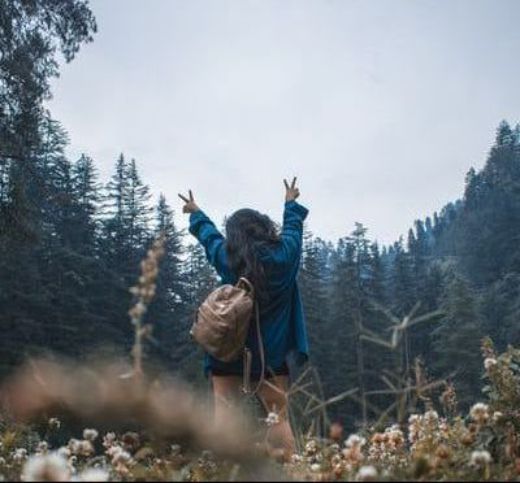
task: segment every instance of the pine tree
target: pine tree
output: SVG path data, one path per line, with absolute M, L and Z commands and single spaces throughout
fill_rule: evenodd
M 128 188 L 127 165 L 122 153 L 116 161 L 115 172 L 106 187 L 105 204 L 103 246 L 103 250 L 106 256 L 108 266 L 113 269 L 117 270 L 127 257 L 130 249 L 127 222 L 126 207 L 125 205 Z
M 329 297 L 327 284 L 329 276 L 328 269 L 328 256 L 326 244 L 322 241 L 314 237 L 310 231 L 304 231 L 303 255 L 298 280 L 301 296 L 303 302 L 306 321 L 309 337 L 309 343 L 312 348 L 310 361 L 317 369 L 324 383 L 328 385 L 332 383 L 329 376 L 329 368 L 335 363 L 330 350 L 330 341 L 336 336 L 331 318 L 329 303 Z
M 96 252 L 97 238 L 99 234 L 99 222 L 97 217 L 101 201 L 100 186 L 97 180 L 98 176 L 93 160 L 88 156 L 83 153 L 72 167 L 72 178 L 77 201 L 75 229 L 77 250 L 84 253 L 92 253 Z
M 329 354 L 333 361 L 326 369 L 325 376 L 328 380 L 326 389 L 329 394 L 336 395 L 346 390 L 358 387 L 363 381 L 361 377 L 356 343 L 359 334 L 357 321 L 358 313 L 358 281 L 356 275 L 356 260 L 355 245 L 346 237 L 339 240 L 337 247 L 331 258 L 330 317 L 336 335 L 329 341 L 330 345 Z M 350 401 L 346 402 L 339 407 L 332 408 L 332 414 L 346 421 L 361 417 L 360 404 Z
M 140 259 L 144 253 L 144 249 L 149 241 L 149 228 L 152 209 L 149 205 L 151 196 L 149 192 L 149 187 L 143 183 L 137 169 L 135 159 L 132 159 L 127 167 L 127 180 L 128 180 L 126 197 L 125 210 L 126 221 L 128 225 L 129 237 L 129 242 L 133 249 L 137 251 L 137 258 Z
M 479 389 L 481 369 L 480 343 L 483 336 L 481 332 L 481 323 L 478 308 L 478 300 L 467 282 L 461 276 L 454 272 L 447 272 L 441 302 L 441 308 L 445 314 L 443 318 L 433 331 L 432 335 L 436 358 L 433 364 L 433 368 L 438 377 L 447 377 L 452 376 L 456 384 L 459 401 L 468 405 Z
M 161 261 L 155 298 L 149 310 L 148 318 L 153 327 L 153 334 L 158 345 L 150 347 L 152 352 L 157 349 L 160 363 L 175 368 L 179 366 L 186 354 L 192 349 L 189 337 L 189 329 L 188 322 L 192 322 L 190 314 L 186 309 L 188 296 L 184 279 L 182 234 L 175 226 L 173 213 L 165 198 L 161 193 L 155 212 L 156 224 L 156 237 L 165 236 L 165 254 Z

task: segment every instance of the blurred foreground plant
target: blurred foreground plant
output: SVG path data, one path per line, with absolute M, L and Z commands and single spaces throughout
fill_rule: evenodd
M 134 344 L 132 349 L 133 365 L 133 369 L 131 373 L 123 375 L 122 377 L 132 377 L 138 380 L 142 379 L 143 375 L 143 338 L 151 336 L 152 328 L 150 324 L 144 325 L 144 317 L 150 304 L 155 296 L 156 290 L 156 281 L 159 274 L 159 263 L 165 252 L 165 236 L 161 235 L 154 243 L 144 259 L 141 263 L 141 274 L 136 285 L 130 288 L 130 292 L 134 295 L 136 301 L 129 311 L 129 315 L 134 328 Z

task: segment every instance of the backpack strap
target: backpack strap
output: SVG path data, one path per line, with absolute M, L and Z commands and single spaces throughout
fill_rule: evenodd
M 261 368 L 261 372 L 259 381 L 253 392 L 251 388 L 252 353 L 247 347 L 244 350 L 243 385 L 242 389 L 245 394 L 254 395 L 258 392 L 265 379 L 265 357 L 263 341 L 260 326 L 260 321 L 259 306 L 257 301 L 255 301 L 255 322 L 260 356 Z

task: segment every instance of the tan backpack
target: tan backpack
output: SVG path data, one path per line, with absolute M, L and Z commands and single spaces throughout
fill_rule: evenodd
M 246 278 L 241 277 L 236 285 L 225 284 L 212 291 L 198 309 L 190 333 L 197 343 L 202 346 L 205 351 L 217 359 L 224 362 L 230 362 L 237 359 L 242 353 L 244 357 L 244 392 L 249 393 L 257 391 L 263 381 L 265 368 L 264 352 L 260 326 L 258 305 L 255 300 L 254 287 Z M 251 352 L 245 345 L 253 312 L 255 313 L 256 325 L 261 363 L 261 378 L 255 391 L 250 391 Z

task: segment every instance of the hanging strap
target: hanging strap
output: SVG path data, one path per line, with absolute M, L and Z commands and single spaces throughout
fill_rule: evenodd
M 262 336 L 260 326 L 260 318 L 258 302 L 255 301 L 255 320 L 261 367 L 261 372 L 259 381 L 253 392 L 251 388 L 252 355 L 250 349 L 246 347 L 244 350 L 243 382 L 243 387 L 242 389 L 245 394 L 252 395 L 256 394 L 264 382 L 265 376 L 265 356 Z

